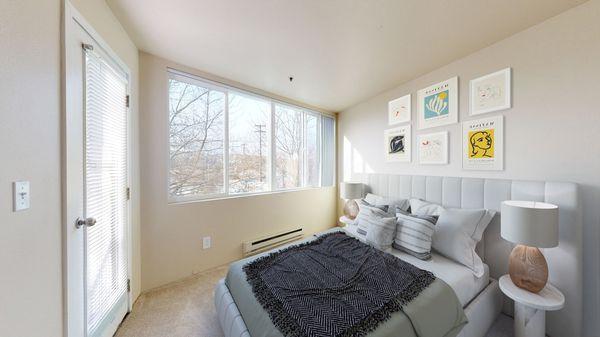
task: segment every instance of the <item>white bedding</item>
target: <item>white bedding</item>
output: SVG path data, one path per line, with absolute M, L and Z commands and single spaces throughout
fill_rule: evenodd
M 385 252 L 388 252 L 422 269 L 429 271 L 447 283 L 453 289 L 462 305 L 466 307 L 468 303 L 478 295 L 489 283 L 489 267 L 484 263 L 484 272 L 483 276 L 479 277 L 474 276 L 473 271 L 467 267 L 451 260 L 432 250 L 432 259 L 424 261 L 408 254 L 392 248 Z M 357 226 L 350 225 L 343 228 L 345 231 L 361 240 L 361 238 L 354 233 Z
M 463 265 L 457 263 L 433 251 L 431 260 L 423 261 L 413 256 L 395 249 L 391 249 L 390 253 L 420 268 L 431 272 L 451 286 L 455 292 L 459 300 L 464 307 L 484 289 L 489 284 L 489 267 L 484 263 L 484 276 L 477 278 L 470 269 Z

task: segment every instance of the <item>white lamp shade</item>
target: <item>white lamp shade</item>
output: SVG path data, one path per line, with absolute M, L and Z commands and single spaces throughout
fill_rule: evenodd
M 362 198 L 363 194 L 363 184 L 361 183 L 347 182 L 343 182 L 340 186 L 340 197 L 344 199 L 358 199 Z
M 558 206 L 551 204 L 541 202 L 525 201 L 504 201 L 501 206 L 501 236 L 505 239 L 511 242 L 528 246 L 542 248 L 556 247 L 558 244 L 558 229 L 559 225 L 558 212 Z

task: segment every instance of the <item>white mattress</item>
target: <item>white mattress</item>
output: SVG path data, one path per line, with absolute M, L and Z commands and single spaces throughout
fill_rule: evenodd
M 388 252 L 420 268 L 431 272 L 444 281 L 453 288 L 459 300 L 464 307 L 482 291 L 489 284 L 489 267 L 484 263 L 484 275 L 478 278 L 474 276 L 473 272 L 465 266 L 451 260 L 433 251 L 431 259 L 426 261 L 417 258 L 401 251 L 392 248 Z M 362 240 L 360 236 L 355 233 L 357 226 L 349 225 L 343 228 L 346 232 Z
M 435 252 L 432 252 L 432 259 L 425 261 L 421 260 L 413 256 L 395 249 L 392 249 L 390 253 L 420 268 L 431 272 L 451 286 L 455 292 L 459 300 L 464 307 L 482 291 L 489 284 L 489 267 L 484 263 L 484 276 L 477 278 L 470 269 L 447 258 Z

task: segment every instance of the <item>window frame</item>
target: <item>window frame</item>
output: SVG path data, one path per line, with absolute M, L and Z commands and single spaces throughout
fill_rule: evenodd
M 290 103 L 265 95 L 256 93 L 226 84 L 214 81 L 195 75 L 167 67 L 166 98 L 166 159 L 167 163 L 166 180 L 166 190 L 168 204 L 187 203 L 247 197 L 290 192 L 331 187 L 335 186 L 336 172 L 337 163 L 335 158 L 337 150 L 334 145 L 333 176 L 333 186 L 322 186 L 323 162 L 323 118 L 332 118 L 334 123 L 333 138 L 333 143 L 336 144 L 337 130 L 337 121 L 334 115 L 320 112 Z M 174 80 L 195 85 L 224 93 L 225 105 L 224 109 L 223 154 L 223 193 L 199 194 L 179 196 L 170 194 L 171 172 L 172 165 L 170 157 L 171 153 L 170 124 L 170 88 L 169 81 Z M 229 159 L 230 146 L 229 141 L 229 105 L 230 91 L 240 95 L 246 96 L 270 103 L 270 139 L 269 152 L 267 158 L 267 184 L 268 190 L 257 192 L 231 193 L 229 189 L 229 170 L 230 166 Z M 275 159 L 276 153 L 276 124 L 275 113 L 277 105 L 301 111 L 302 115 L 301 129 L 302 139 L 301 162 L 302 162 L 300 182 L 300 187 L 288 188 L 277 188 Z M 317 132 L 318 186 L 307 186 L 308 175 L 306 138 L 307 130 L 307 115 L 317 117 Z

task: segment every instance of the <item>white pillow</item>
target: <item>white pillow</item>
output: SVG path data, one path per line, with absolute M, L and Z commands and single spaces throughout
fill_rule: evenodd
M 366 202 L 372 205 L 382 205 L 381 201 L 383 200 L 383 197 L 371 193 L 367 193 L 367 194 L 364 199 Z
M 409 199 L 385 197 L 369 193 L 365 196 L 364 200 L 372 205 L 379 206 L 387 205 L 389 209 L 390 214 L 394 214 L 396 207 L 400 208 L 403 211 L 407 211 L 410 206 Z
M 425 201 L 418 199 L 410 199 L 411 213 L 417 215 L 438 215 L 438 217 L 445 208 L 440 205 L 436 204 Z
M 439 205 L 419 200 L 413 204 L 414 199 L 411 199 L 411 208 L 416 214 L 425 215 L 439 215 L 433 236 L 432 248 L 447 257 L 470 268 L 476 277 L 481 277 L 484 273 L 484 268 L 483 261 L 476 252 L 476 245 L 482 238 L 484 232 L 494 216 L 496 212 L 492 210 L 482 209 L 446 209 Z M 417 209 L 412 209 L 414 204 Z

